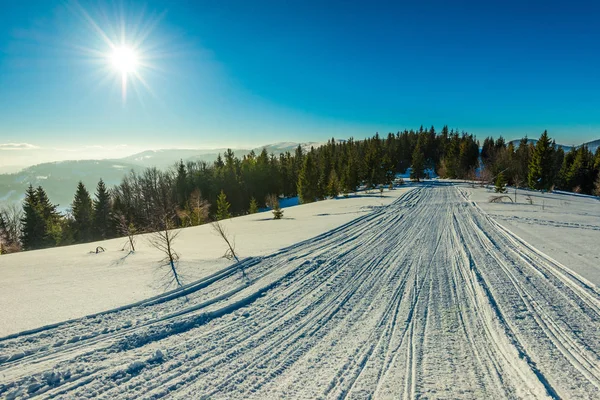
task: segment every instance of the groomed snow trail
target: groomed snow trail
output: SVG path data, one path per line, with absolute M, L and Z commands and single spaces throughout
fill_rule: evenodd
M 126 308 L 0 339 L 0 397 L 89 398 L 323 398 L 600 398 L 600 294 L 597 288 L 552 259 L 539 252 L 492 220 L 456 186 L 438 184 L 415 188 L 394 203 L 318 237 L 287 248 L 267 257 L 242 261 L 247 279 L 242 278 L 238 264 L 180 290 Z

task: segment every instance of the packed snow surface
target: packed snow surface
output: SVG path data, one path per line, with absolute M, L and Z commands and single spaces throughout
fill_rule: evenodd
M 491 203 L 488 199 L 497 195 L 492 188 L 471 187 L 465 184 L 469 197 L 499 223 L 538 249 L 582 275 L 596 285 L 600 287 L 600 198 L 563 192 L 543 193 L 521 189 L 516 190 L 516 203 L 506 199 L 501 203 Z M 514 201 L 516 189 L 508 188 L 507 193 Z
M 18 334 L 0 340 L 0 397 L 89 398 L 370 398 L 598 398 L 600 394 L 600 290 L 587 279 L 539 251 L 491 218 L 471 197 L 470 189 L 449 184 L 428 184 L 406 192 L 401 198 L 318 236 L 263 256 L 256 256 L 217 271 L 179 290 L 106 313 L 63 323 L 35 332 Z

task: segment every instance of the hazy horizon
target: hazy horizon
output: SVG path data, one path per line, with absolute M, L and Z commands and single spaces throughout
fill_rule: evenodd
M 600 32 L 591 30 L 598 5 L 581 2 L 502 2 L 502 6 L 472 1 L 454 5 L 440 0 L 421 3 L 368 5 L 357 2 L 304 2 L 292 5 L 273 1 L 212 3 L 203 1 L 190 3 L 153 0 L 143 3 L 117 1 L 33 1 L 25 3 L 9 0 L 0 17 L 0 169 L 71 159 L 119 158 L 147 150 L 170 148 L 253 148 L 276 142 L 322 142 L 332 137 L 361 139 L 376 134 L 434 125 L 438 131 L 445 125 L 475 134 L 480 141 L 489 135 L 508 139 L 537 138 L 546 128 L 556 143 L 575 145 L 600 138 L 600 107 L 596 44 L 600 39 Z

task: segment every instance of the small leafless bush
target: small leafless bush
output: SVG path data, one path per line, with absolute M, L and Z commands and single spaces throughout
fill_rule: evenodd
M 129 222 L 124 215 L 120 214 L 117 218 L 118 229 L 121 234 L 127 237 L 127 241 L 123 246 L 122 251 L 127 251 L 131 253 L 135 253 L 136 236 L 138 232 L 133 222 Z
M 214 221 L 212 224 L 214 231 L 223 239 L 227 246 L 227 250 L 223 256 L 223 258 L 230 260 L 235 260 L 238 264 L 240 261 L 235 249 L 235 241 L 229 239 L 229 236 L 220 221 Z M 245 271 L 240 263 L 240 269 L 244 278 L 247 279 Z
M 223 257 L 229 260 L 234 260 L 239 263 L 239 259 L 235 250 L 235 240 L 230 240 L 228 235 L 225 229 L 219 221 L 215 221 L 211 224 L 214 230 L 225 242 L 227 246 L 227 249 Z
M 210 204 L 208 201 L 203 199 L 199 189 L 195 189 L 190 196 L 189 200 L 187 201 L 184 209 L 177 209 L 177 216 L 184 227 L 200 225 L 208 221 Z
M 499 203 L 503 202 L 504 199 L 509 199 L 512 204 L 513 200 L 510 196 L 506 195 L 501 195 L 499 196 L 494 196 L 490 197 L 489 202 L 492 203 Z
M 90 254 L 98 254 L 102 252 L 105 252 L 106 250 L 106 249 L 100 246 L 99 246 L 97 247 L 96 247 L 95 251 L 90 251 Z
M 173 243 L 181 231 L 172 229 L 173 225 L 170 219 L 165 217 L 161 229 L 151 234 L 148 240 L 151 246 L 159 250 L 165 257 L 159 261 L 159 267 L 168 267 L 168 271 L 164 276 L 164 286 L 167 288 L 175 285 L 179 287 L 183 286 L 183 280 L 178 270 L 179 254 L 173 249 Z
M 525 198 L 528 203 L 528 204 L 533 205 L 534 203 L 532 197 L 530 195 L 526 195 Z

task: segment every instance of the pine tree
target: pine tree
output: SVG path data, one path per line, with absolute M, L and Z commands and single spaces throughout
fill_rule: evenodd
M 314 202 L 318 196 L 318 190 L 319 172 L 314 157 L 313 152 L 309 152 L 304 159 L 304 164 L 300 172 L 298 182 L 298 195 L 301 202 L 306 203 Z
M 280 206 L 279 199 L 276 195 L 272 194 L 267 196 L 266 201 L 265 201 L 267 206 L 271 208 L 275 219 L 277 220 L 282 218 L 284 213 Z
M 55 245 L 60 242 L 61 228 L 59 221 L 59 216 L 56 210 L 56 206 L 51 204 L 45 192 L 41 186 L 35 189 L 30 185 L 27 190 L 23 206 L 23 216 L 21 220 L 22 225 L 21 240 L 24 250 L 28 250 L 39 249 Z
M 551 144 L 551 142 L 546 131 L 545 130 L 536 144 L 529 164 L 528 183 L 531 188 L 541 190 L 549 190 L 553 183 L 551 178 L 553 163 L 553 154 L 554 150 Z
M 177 205 L 181 208 L 184 208 L 186 203 L 188 199 L 188 187 L 187 174 L 186 167 L 181 159 L 177 166 L 177 174 L 175 184 Z
M 411 180 L 416 180 L 418 183 L 424 176 L 424 155 L 421 146 L 421 138 L 419 138 L 412 157 L 412 167 L 410 175 Z
M 102 179 L 98 182 L 95 195 L 95 199 L 93 202 L 93 228 L 95 239 L 107 239 L 114 236 L 114 227 L 110 195 Z
M 92 201 L 89 193 L 81 181 L 78 184 L 74 199 L 72 206 L 74 238 L 78 242 L 88 242 L 92 240 L 93 236 L 92 227 L 93 229 L 93 212 Z
M 506 179 L 502 171 L 497 176 L 495 182 L 495 189 L 494 189 L 496 193 L 505 193 L 506 191 L 506 187 L 505 189 L 506 183 Z
M 42 247 L 51 247 L 60 244 L 62 240 L 63 230 L 64 226 L 61 223 L 60 216 L 57 210 L 57 206 L 51 203 L 44 189 L 40 186 L 37 187 L 36 192 L 38 207 L 38 211 L 41 215 L 44 221 L 44 225 L 45 229 L 43 238 Z
M 249 209 L 248 213 L 251 214 L 258 213 L 258 205 L 256 199 L 253 197 L 251 197 L 250 202 Z
M 27 189 L 23 206 L 22 229 L 21 241 L 23 245 L 24 250 L 30 250 L 43 247 L 43 240 L 46 228 L 44 220 L 39 210 L 37 193 L 36 192 L 30 184 Z
M 231 215 L 229 211 L 230 205 L 231 204 L 227 201 L 227 197 L 222 189 L 221 191 L 217 198 L 217 208 L 216 219 L 219 220 L 231 218 Z
M 340 183 L 336 174 L 335 169 L 332 169 L 330 174 L 329 177 L 327 189 L 327 195 L 333 198 L 337 197 L 339 195 L 340 189 Z

